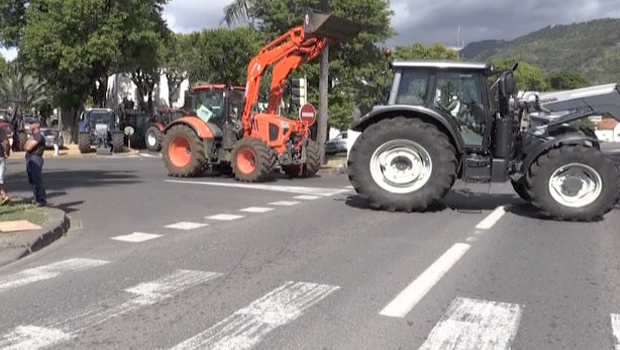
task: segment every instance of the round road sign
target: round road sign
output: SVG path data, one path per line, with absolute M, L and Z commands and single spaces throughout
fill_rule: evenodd
M 307 103 L 300 108 L 299 115 L 300 119 L 305 122 L 310 126 L 314 124 L 316 120 L 316 111 L 313 105 L 308 103 Z
M 127 126 L 126 128 L 125 126 L 124 133 L 126 135 L 132 135 L 134 134 L 134 130 L 133 127 L 129 126 Z

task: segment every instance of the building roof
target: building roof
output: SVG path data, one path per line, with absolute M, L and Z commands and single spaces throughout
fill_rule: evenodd
M 395 61 L 391 63 L 394 68 L 429 68 L 452 69 L 459 69 L 482 70 L 486 70 L 491 67 L 489 64 L 477 62 L 443 61 L 445 60 L 409 60 L 405 61 Z
M 597 124 L 597 128 L 600 130 L 614 130 L 619 123 L 616 119 L 612 118 L 605 118 Z

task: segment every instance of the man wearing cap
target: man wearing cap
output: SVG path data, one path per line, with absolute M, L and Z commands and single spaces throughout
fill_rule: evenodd
M 40 119 L 37 117 L 29 117 L 24 120 L 26 128 L 29 134 L 29 138 L 24 147 L 26 154 L 25 154 L 27 170 L 29 182 L 33 188 L 34 198 L 35 205 L 39 207 L 47 205 L 46 196 L 42 175 L 43 159 L 43 155 L 45 147 L 45 140 L 40 131 Z

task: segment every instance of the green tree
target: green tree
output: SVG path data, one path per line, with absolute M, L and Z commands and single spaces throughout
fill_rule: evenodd
M 42 106 L 51 100 L 51 95 L 47 83 L 38 79 L 31 74 L 25 72 L 18 62 L 14 61 L 7 65 L 0 75 L 0 100 L 4 100 L 13 106 L 14 111 L 20 110 L 26 113 L 37 113 Z
M 163 62 L 162 67 L 163 73 L 166 75 L 169 94 L 168 105 L 172 108 L 173 101 L 173 97 L 179 93 L 180 87 L 183 81 L 188 78 L 192 61 L 197 53 L 197 42 L 199 33 L 185 34 L 176 33 L 167 37 L 163 44 L 161 53 Z
M 231 84 L 239 86 L 245 86 L 249 62 L 258 52 L 263 42 L 262 36 L 256 31 L 246 26 L 230 30 L 225 28 L 211 29 L 205 29 L 199 35 L 195 44 L 195 53 L 189 67 L 189 76 L 191 82 L 202 81 L 212 83 L 218 83 Z
M 457 52 L 438 43 L 428 46 L 423 45 L 419 43 L 416 43 L 409 46 L 396 46 L 394 53 L 394 58 L 398 60 L 412 60 L 417 59 L 440 60 L 457 60 L 458 56 Z
M 525 91 L 539 91 L 541 92 L 550 90 L 546 77 L 538 67 L 532 65 L 522 61 L 519 61 L 519 65 L 514 74 L 518 89 Z M 503 70 L 511 68 L 517 61 L 513 59 L 507 59 L 505 60 L 492 60 L 489 62 L 493 65 L 495 70 Z
M 590 85 L 589 81 L 586 79 L 580 71 L 570 70 L 566 70 L 568 71 L 563 71 L 551 73 L 547 78 L 548 84 L 552 90 L 565 90 L 576 89 L 586 87 Z
M 19 31 L 19 59 L 24 62 L 26 68 L 50 83 L 56 94 L 56 101 L 62 111 L 59 125 L 64 132 L 70 134 L 65 138 L 73 142 L 77 139 L 76 116 L 79 109 L 90 94 L 96 104 L 101 104 L 107 88 L 107 77 L 112 73 L 129 71 L 137 65 L 148 63 L 147 54 L 153 54 L 153 40 L 160 24 L 154 22 L 154 18 L 162 12 L 161 6 L 167 0 L 126 0 L 110 2 L 95 0 L 40 0 L 30 3 L 25 10 L 25 23 Z
M 0 75 L 4 72 L 7 67 L 7 63 L 4 57 L 0 56 Z
M 26 0 L 2 0 L 0 3 L 0 46 L 12 47 L 16 47 L 20 41 L 23 33 L 23 29 L 26 23 L 26 7 L 30 1 Z

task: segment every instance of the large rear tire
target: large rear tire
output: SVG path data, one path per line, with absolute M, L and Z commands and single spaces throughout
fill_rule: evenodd
M 165 134 L 162 149 L 162 157 L 165 165 L 168 170 L 170 175 L 176 177 L 194 177 L 202 174 L 207 164 L 207 159 L 202 141 L 193 129 L 185 125 L 175 125 Z
M 79 150 L 81 154 L 89 153 L 91 150 L 91 143 L 92 145 L 91 137 L 90 133 L 84 132 L 80 132 L 78 138 Z
M 306 162 L 301 165 L 294 165 L 282 166 L 283 172 L 290 177 L 296 177 L 305 178 L 314 176 L 320 169 L 321 161 L 320 149 L 317 143 L 313 139 L 308 139 L 306 147 Z
M 232 167 L 236 180 L 244 182 L 263 182 L 269 180 L 277 160 L 275 152 L 262 140 L 254 137 L 246 137 L 237 141 L 232 153 Z
M 531 203 L 541 211 L 542 215 L 559 221 L 581 221 L 588 222 L 598 219 L 613 209 L 620 199 L 620 170 L 613 160 L 597 149 L 580 145 L 568 145 L 553 149 L 539 157 L 529 168 L 526 190 L 531 199 Z
M 445 196 L 455 182 L 457 169 L 456 152 L 448 137 L 433 125 L 417 119 L 399 117 L 380 121 L 370 126 L 358 137 L 351 150 L 348 162 L 348 173 L 350 182 L 359 195 L 366 200 L 371 208 L 410 212 L 426 209 L 431 204 Z
M 150 126 L 147 130 L 145 137 L 146 145 L 147 149 L 154 152 L 159 152 L 162 147 L 163 134 L 157 126 Z

